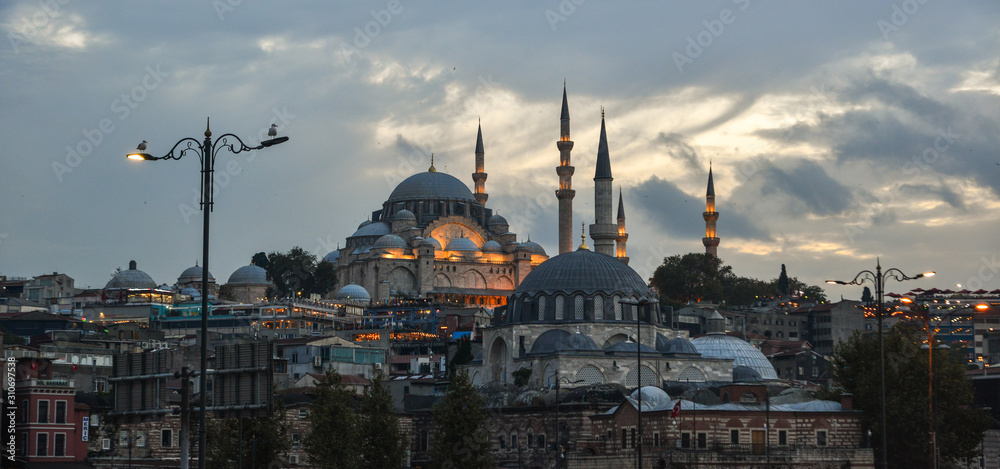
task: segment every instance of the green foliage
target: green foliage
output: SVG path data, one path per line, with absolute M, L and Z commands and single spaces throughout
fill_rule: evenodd
M 529 383 L 532 372 L 532 368 L 520 368 L 512 373 L 514 380 L 515 386 L 520 387 L 524 387 Z
M 864 286 L 862 295 L 861 296 L 861 301 L 864 302 L 869 303 L 874 302 L 874 298 L 871 291 L 868 286 Z
M 928 465 L 930 454 L 927 439 L 929 428 L 928 387 L 928 351 L 919 349 L 926 336 L 925 329 L 902 324 L 892 328 L 885 337 L 886 431 L 890 468 L 924 467 Z M 976 455 L 986 429 L 990 428 L 990 420 L 985 412 L 969 407 L 973 402 L 973 386 L 966 376 L 962 357 L 948 350 L 934 349 L 934 404 L 938 446 L 941 461 L 960 460 Z M 881 438 L 879 423 L 879 358 L 877 339 L 857 332 L 848 340 L 835 348 L 833 374 L 844 390 L 853 394 L 855 407 L 863 411 L 863 425 L 872 430 L 873 443 L 877 446 Z
M 371 387 L 367 390 L 358 410 L 357 431 L 359 438 L 361 467 L 376 469 L 399 469 L 404 465 L 408 442 L 400 427 L 398 418 L 393 407 L 393 399 L 387 388 L 383 385 L 381 372 L 373 378 Z
M 267 270 L 269 263 L 268 257 L 266 253 L 262 252 L 258 252 L 253 255 L 251 262 L 251 264 L 262 268 Z
M 233 468 L 250 469 L 257 467 L 266 467 L 278 461 L 291 446 L 287 434 L 288 426 L 283 419 L 284 412 L 279 405 L 270 416 L 253 418 L 214 420 L 209 423 L 207 454 L 207 467 L 213 469 Z M 242 466 L 238 465 L 242 456 Z
M 333 371 L 327 371 L 325 380 L 316 387 L 316 394 L 309 416 L 310 428 L 303 440 L 303 445 L 311 463 L 322 469 L 342 469 L 356 467 L 360 456 L 360 435 L 356 432 L 358 417 L 353 410 L 354 393 L 346 389 L 339 374 Z
M 470 363 L 474 358 L 472 351 L 471 341 L 467 339 L 463 338 L 458 343 L 455 355 L 449 364 L 449 375 L 453 374 L 456 367 Z
M 490 453 L 489 435 L 487 425 L 487 415 L 483 409 L 484 401 L 473 387 L 467 373 L 459 371 L 451 378 L 449 391 L 435 406 L 433 412 L 433 424 L 431 446 L 431 467 L 435 469 L 452 469 L 456 468 L 469 469 L 492 468 L 493 462 Z
M 324 261 L 317 262 L 316 257 L 300 247 L 296 246 L 286 253 L 273 252 L 267 255 L 266 269 L 269 277 L 275 284 L 273 294 L 279 297 L 306 297 L 313 293 L 322 295 L 332 290 L 336 284 L 336 279 L 334 275 L 334 267 L 331 263 Z M 255 259 L 259 256 L 255 255 Z

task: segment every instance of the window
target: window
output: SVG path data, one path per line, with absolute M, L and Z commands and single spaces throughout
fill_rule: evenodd
M 510 440 L 511 448 L 518 448 L 518 437 L 517 433 L 512 433 L 510 437 Z
M 636 449 L 636 429 L 632 427 L 631 432 L 631 446 Z
M 691 434 L 689 433 L 683 433 L 681 436 L 681 447 L 684 448 L 690 448 L 691 446 Z
M 779 430 L 778 433 L 778 445 L 781 446 L 786 446 L 787 444 L 787 431 L 785 430 Z
M 137 431 L 135 437 L 135 446 L 140 447 L 145 447 L 146 445 L 146 432 L 144 431 Z
M 53 423 L 62 424 L 66 423 L 66 409 L 67 401 L 56 401 L 55 408 L 55 414 L 54 416 L 55 422 Z
M 172 429 L 161 429 L 161 447 L 171 447 L 173 444 L 173 440 Z
M 506 449 L 506 436 L 502 433 L 501 433 L 498 438 L 499 442 L 499 448 L 502 449 Z
M 291 436 L 292 442 L 292 447 L 295 448 L 299 448 L 301 445 L 301 434 L 297 433 L 293 433 Z
M 19 436 L 19 440 L 20 444 L 17 449 L 17 453 L 23 456 L 28 454 L 28 444 L 29 432 L 22 432 Z
M 291 454 L 290 456 L 289 454 L 289 463 L 292 464 L 296 464 L 296 466 L 299 462 L 299 455 L 295 454 Z
M 58 433 L 54 435 L 54 446 L 53 448 L 54 452 L 54 456 L 65 456 L 65 451 L 66 435 L 63 433 Z
M 658 433 L 654 433 L 654 447 L 660 447 L 660 434 Z
M 29 404 L 28 400 L 21 400 L 21 406 L 19 410 L 20 416 L 20 423 L 29 423 Z
M 124 448 L 129 446 L 129 434 L 128 430 L 121 430 L 119 433 L 119 441 L 118 448 Z
M 734 429 L 730 430 L 730 443 L 733 444 L 739 444 L 739 433 L 740 433 L 738 429 Z
M 541 434 L 537 436 L 537 446 L 540 448 L 545 448 L 545 445 L 546 439 L 544 434 Z
M 698 448 L 701 449 L 705 449 L 707 446 L 707 434 L 705 433 L 698 433 L 697 436 L 697 440 Z
M 307 418 L 308 416 L 308 409 L 299 409 L 298 411 L 298 415 L 300 419 L 303 418 Z
M 39 400 L 38 402 L 37 423 L 49 423 L 49 401 L 45 400 Z
M 622 429 L 621 432 L 621 443 L 622 449 L 628 449 L 627 431 L 626 429 Z
M 817 446 L 826 446 L 827 444 L 827 433 L 825 430 L 821 430 L 816 432 L 816 442 Z
M 36 456 L 48 456 L 48 434 L 44 433 L 38 433 L 36 443 Z
M 101 445 L 102 450 L 110 450 L 111 448 L 111 439 L 109 438 L 103 438 L 102 441 L 102 447 Z

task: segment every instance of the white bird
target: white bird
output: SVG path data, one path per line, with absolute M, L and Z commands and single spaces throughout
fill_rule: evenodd
M 269 129 L 268 132 L 268 136 L 273 137 L 277 136 L 277 126 L 276 124 L 272 124 Z
M 147 141 L 143 140 L 137 147 L 138 150 L 142 151 L 146 150 L 147 146 Z

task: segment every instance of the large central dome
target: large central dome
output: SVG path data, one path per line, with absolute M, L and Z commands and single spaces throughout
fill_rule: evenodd
M 639 274 L 627 265 L 616 258 L 584 249 L 578 249 L 577 251 L 565 253 L 552 258 L 539 265 L 528 274 L 514 292 L 514 296 L 528 295 L 533 296 L 538 293 L 551 294 L 560 292 L 569 294 L 579 292 L 586 294 L 601 293 L 610 294 L 619 293 L 625 296 L 654 298 L 653 294 Z
M 388 202 L 406 201 L 413 200 L 444 199 L 465 200 L 474 201 L 475 199 L 472 193 L 466 185 L 458 179 L 450 175 L 434 171 L 428 171 L 411 176 L 400 183 L 392 192 L 388 198 Z

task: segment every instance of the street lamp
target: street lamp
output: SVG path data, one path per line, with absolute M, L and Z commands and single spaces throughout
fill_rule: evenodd
M 560 438 L 559 406 L 560 402 L 559 397 L 559 392 L 561 387 L 561 383 L 570 384 L 578 384 L 583 382 L 586 380 L 580 379 L 571 381 L 565 377 L 559 377 L 557 372 L 552 376 L 556 377 L 555 382 L 556 400 L 555 398 L 556 418 L 555 445 L 556 451 L 556 469 L 562 467 L 562 446 Z
M 928 404 L 929 426 L 928 430 L 930 446 L 930 465 L 931 469 L 938 468 L 936 438 L 936 426 L 934 409 L 933 378 L 933 362 L 934 338 L 936 334 L 936 328 L 948 318 L 957 315 L 961 312 L 968 310 L 974 310 L 978 312 L 986 312 L 989 308 L 988 304 L 978 304 L 973 307 L 967 306 L 950 311 L 939 318 L 936 324 L 932 322 L 930 308 L 925 304 L 919 309 L 923 309 L 923 315 L 919 317 L 924 323 L 927 330 L 927 343 L 920 348 L 926 347 L 928 351 Z M 936 348 L 945 349 L 950 348 L 945 344 L 941 344 Z M 907 297 L 902 300 L 905 303 L 913 303 Z
M 219 136 L 213 141 L 208 119 L 203 141 L 189 137 L 179 140 L 165 156 L 156 157 L 146 153 L 147 143 L 144 139 L 137 147 L 136 151 L 127 155 L 129 160 L 179 160 L 189 152 L 198 156 L 202 165 L 201 174 L 201 196 L 200 207 L 203 212 L 203 242 L 201 310 L 201 339 L 200 388 L 199 468 L 204 469 L 206 460 L 207 426 L 206 418 L 207 410 L 207 375 L 208 309 L 209 235 L 210 214 L 213 204 L 214 167 L 217 154 L 221 149 L 226 149 L 233 154 L 252 151 L 276 145 L 287 141 L 289 137 L 277 137 L 277 124 L 272 124 L 267 132 L 270 138 L 253 147 L 247 145 L 236 135 L 229 133 Z
M 883 272 L 880 265 L 880 259 L 877 258 L 876 271 L 864 270 L 858 273 L 851 282 L 835 280 L 827 280 L 827 284 L 848 285 L 861 285 L 867 281 L 873 283 L 876 288 L 876 317 L 878 325 L 879 373 L 879 391 L 881 442 L 881 469 L 887 469 L 887 463 L 885 387 L 885 362 L 883 328 L 883 306 L 884 284 L 888 278 L 892 278 L 899 282 L 933 276 L 936 272 L 930 271 L 913 276 L 908 276 L 897 268 L 891 268 Z
M 637 432 L 638 438 L 637 469 L 642 469 L 642 458 L 643 438 L 641 414 L 642 410 L 641 373 L 642 366 L 641 361 L 641 317 L 642 307 L 650 304 L 654 304 L 658 303 L 658 299 L 651 299 L 641 295 L 638 299 L 626 298 L 621 299 L 618 303 L 623 304 L 636 306 L 636 319 L 637 335 L 636 333 L 637 379 L 638 402 L 637 409 Z

